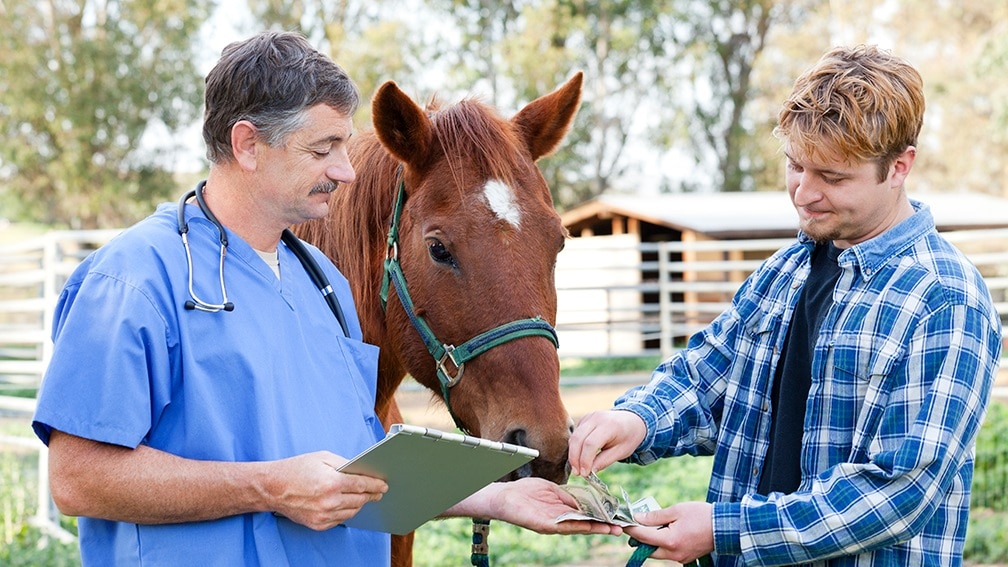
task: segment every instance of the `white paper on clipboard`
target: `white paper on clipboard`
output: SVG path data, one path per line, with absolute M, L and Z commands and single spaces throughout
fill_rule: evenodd
M 338 469 L 343 472 L 380 477 L 388 483 L 388 490 L 379 501 L 366 503 L 354 517 L 343 523 L 348 526 L 402 535 L 408 533 L 485 486 L 499 479 L 538 456 L 538 451 L 526 447 L 428 428 L 403 424 L 393 424 L 386 437 Z

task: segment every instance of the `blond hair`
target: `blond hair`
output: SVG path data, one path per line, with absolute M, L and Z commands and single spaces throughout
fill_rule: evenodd
M 910 146 L 915 146 L 922 125 L 925 105 L 922 80 L 919 74 L 908 62 L 874 46 L 861 45 L 854 47 L 839 47 L 827 52 L 815 65 L 796 80 L 791 94 L 784 103 L 774 133 L 799 155 L 815 160 L 839 158 L 851 162 L 877 161 L 880 181 L 884 180 L 893 161 Z

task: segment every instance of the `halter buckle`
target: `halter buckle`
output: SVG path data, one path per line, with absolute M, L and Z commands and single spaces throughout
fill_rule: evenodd
M 464 371 L 464 367 L 465 363 L 458 363 L 454 358 L 453 353 L 455 349 L 455 345 L 443 345 L 444 353 L 437 361 L 438 374 L 446 378 L 445 387 L 450 388 L 457 384 L 462 378 Z M 446 365 L 446 360 L 450 360 L 457 370 L 457 374 L 453 377 L 450 373 Z

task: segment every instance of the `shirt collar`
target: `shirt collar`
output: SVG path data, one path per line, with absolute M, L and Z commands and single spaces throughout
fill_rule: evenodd
M 911 199 L 910 202 L 915 211 L 913 215 L 878 236 L 853 246 L 841 253 L 837 261 L 841 267 L 859 267 L 865 278 L 870 278 L 891 259 L 904 251 L 924 235 L 936 228 L 930 208 L 927 204 Z M 811 246 L 812 240 L 804 232 L 799 232 L 799 241 Z

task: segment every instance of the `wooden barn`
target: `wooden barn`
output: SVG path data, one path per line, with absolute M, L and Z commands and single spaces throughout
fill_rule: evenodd
M 770 253 L 794 239 L 797 232 L 797 215 L 786 192 L 755 192 L 743 193 L 632 195 L 604 195 L 565 212 L 560 217 L 572 236 L 557 262 L 557 279 L 561 352 L 570 356 L 620 356 L 642 353 L 668 353 L 726 307 L 739 284 Z M 985 194 L 943 193 L 910 196 L 930 205 L 938 228 L 974 259 L 988 280 L 1002 313 L 1008 313 L 1004 289 L 1008 286 L 1008 199 Z

